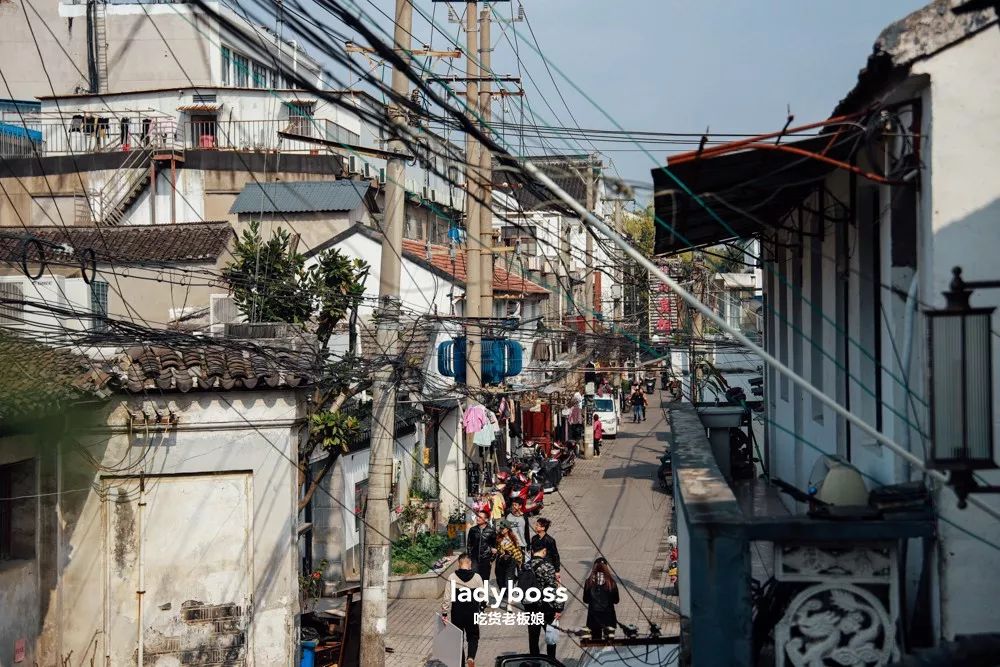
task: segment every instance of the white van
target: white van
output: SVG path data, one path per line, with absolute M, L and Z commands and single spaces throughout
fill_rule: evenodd
M 609 438 L 615 438 L 618 432 L 620 423 L 620 417 L 618 409 L 617 400 L 613 397 L 604 395 L 595 397 L 594 413 L 599 417 L 602 425 L 604 437 Z

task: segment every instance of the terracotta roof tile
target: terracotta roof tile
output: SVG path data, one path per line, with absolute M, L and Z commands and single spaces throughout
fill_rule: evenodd
M 540 295 L 550 293 L 546 289 L 531 281 L 510 273 L 495 263 L 494 267 L 493 284 L 494 293 L 515 294 L 533 294 Z M 461 283 L 465 283 L 467 278 L 465 259 L 465 253 L 458 249 L 453 260 L 450 255 L 448 247 L 431 243 L 430 248 L 431 257 L 430 262 L 435 268 L 452 276 Z M 413 259 L 423 262 L 427 262 L 427 247 L 424 241 L 409 239 L 403 239 L 403 254 Z

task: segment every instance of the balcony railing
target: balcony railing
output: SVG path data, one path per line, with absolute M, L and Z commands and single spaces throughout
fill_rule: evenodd
M 123 112 L 114 116 L 84 113 L 73 114 L 20 116 L 7 113 L 0 123 L 0 155 L 6 158 L 55 156 L 76 154 L 125 152 L 140 148 L 173 150 L 177 140 L 176 121 L 170 117 L 129 112 Z
M 184 144 L 187 149 L 253 151 L 257 152 L 324 153 L 328 150 L 322 143 L 284 137 L 280 134 L 296 135 L 325 141 L 356 145 L 360 139 L 357 135 L 329 120 L 302 117 L 287 119 L 255 120 L 208 120 L 187 122 L 184 127 Z

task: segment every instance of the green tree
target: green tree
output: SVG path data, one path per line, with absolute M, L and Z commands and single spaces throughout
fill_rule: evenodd
M 649 333 L 649 274 L 646 269 L 626 256 L 624 260 L 623 274 L 624 304 L 623 314 L 626 322 L 636 322 L 638 327 L 636 335 L 639 340 L 647 340 Z M 626 214 L 623 221 L 623 232 L 632 245 L 649 258 L 653 255 L 655 240 L 654 215 L 651 205 L 640 211 Z
M 307 505 L 323 480 L 359 430 L 359 419 L 341 411 L 348 400 L 370 386 L 372 374 L 364 370 L 358 359 L 351 356 L 332 360 L 328 358 L 327 345 L 338 323 L 349 313 L 355 313 L 363 295 L 370 267 L 363 260 L 350 258 L 333 248 L 317 254 L 315 263 L 307 267 L 305 256 L 295 250 L 291 234 L 283 228 L 276 229 L 266 241 L 261 234 L 259 222 L 253 221 L 238 239 L 233 252 L 234 260 L 221 272 L 237 305 L 248 321 L 298 324 L 316 335 L 319 344 L 316 365 L 318 375 L 308 422 L 309 433 L 299 452 L 300 480 L 306 480 L 310 460 L 319 449 L 328 453 L 320 470 L 313 476 L 300 502 L 300 510 Z

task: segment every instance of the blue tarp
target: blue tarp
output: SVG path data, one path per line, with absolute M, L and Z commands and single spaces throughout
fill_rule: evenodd
M 7 136 L 21 138 L 27 138 L 33 142 L 40 143 L 44 140 L 41 132 L 24 128 L 23 126 L 0 122 L 0 134 Z

